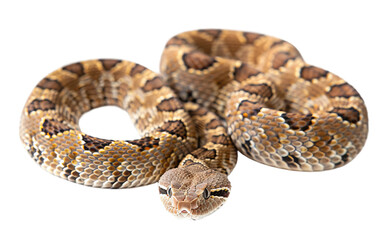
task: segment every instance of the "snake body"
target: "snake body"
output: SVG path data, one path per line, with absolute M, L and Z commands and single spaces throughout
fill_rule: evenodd
M 109 59 L 92 60 L 74 63 L 58 69 L 41 80 L 33 90 L 26 103 L 22 113 L 20 128 L 21 140 L 34 160 L 46 170 L 67 180 L 92 187 L 113 188 L 127 188 L 145 185 L 159 181 L 159 194 L 168 212 L 195 218 L 211 213 L 224 203 L 230 193 L 231 185 L 227 177 L 236 164 L 237 149 L 246 156 L 264 164 L 285 169 L 301 171 L 318 171 L 337 168 L 350 162 L 361 150 L 366 140 L 368 131 L 368 120 L 366 107 L 359 93 L 349 84 L 333 73 L 306 63 L 296 48 L 288 42 L 273 37 L 255 33 L 213 29 L 184 32 L 171 38 L 166 45 L 161 61 L 161 74 L 157 74 L 138 64 L 128 61 Z M 82 114 L 92 109 L 112 104 L 128 111 L 136 127 L 143 137 L 136 140 L 107 140 L 88 135 L 80 130 L 78 122 Z

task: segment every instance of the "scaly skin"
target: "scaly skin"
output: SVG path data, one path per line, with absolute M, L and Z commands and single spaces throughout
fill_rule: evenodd
M 359 93 L 341 78 L 330 72 L 306 63 L 294 46 L 280 39 L 256 33 L 212 29 L 181 33 L 168 41 L 161 60 L 161 76 L 138 64 L 128 61 L 108 59 L 90 60 L 71 64 L 54 71 L 39 82 L 30 95 L 22 112 L 20 128 L 21 140 L 34 160 L 45 169 L 55 175 L 73 182 L 93 187 L 112 188 L 127 188 L 145 185 L 159 181 L 159 192 L 166 209 L 171 213 L 196 219 L 214 211 L 225 202 L 230 193 L 231 185 L 227 177 L 236 164 L 237 154 L 235 147 L 246 156 L 259 162 L 275 167 L 299 171 L 318 171 L 337 168 L 348 163 L 361 151 L 368 135 L 368 120 L 366 107 Z M 128 111 L 143 138 L 135 140 L 109 140 L 87 135 L 80 130 L 78 121 L 82 114 L 92 109 L 112 104 Z

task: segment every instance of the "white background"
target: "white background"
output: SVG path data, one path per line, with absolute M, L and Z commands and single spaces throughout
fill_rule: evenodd
M 1 121 L 0 210 L 0 239 L 124 239 L 234 239 L 238 238 L 251 239 L 382 239 L 382 208 L 381 105 L 381 43 L 381 6 L 375 1 L 231 1 L 95 1 L 1 1 L 0 10 Z M 163 44 L 172 36 L 183 31 L 200 28 L 222 28 L 260 32 L 287 40 L 297 46 L 307 62 L 329 70 L 343 77 L 360 92 L 367 104 L 370 121 L 370 131 L 366 146 L 356 159 L 345 167 L 331 171 L 316 173 L 302 173 L 276 169 L 262 165 L 241 156 L 236 168 L 230 177 L 233 187 L 230 198 L 224 206 L 213 214 L 199 221 L 178 219 L 167 213 L 160 202 L 156 185 L 124 190 L 95 189 L 71 183 L 53 176 L 39 168 L 24 150 L 18 136 L 18 127 L 20 114 L 27 97 L 37 82 L 50 72 L 68 63 L 95 58 L 119 58 L 137 62 L 157 72 Z M 126 139 L 137 137 L 126 113 L 118 109 L 110 107 L 87 114 L 81 121 L 82 130 L 99 137 Z

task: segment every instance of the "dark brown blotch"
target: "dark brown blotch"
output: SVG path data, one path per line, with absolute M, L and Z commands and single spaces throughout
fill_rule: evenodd
M 305 114 L 307 115 L 296 113 L 283 113 L 281 116 L 290 127 L 293 130 L 298 130 L 305 131 L 309 129 L 309 127 L 312 123 L 312 119 L 315 118 L 311 115 L 313 114 Z
M 196 51 L 192 52 L 183 54 L 182 58 L 186 67 L 198 70 L 203 70 L 208 68 L 212 66 L 215 61 L 216 63 L 215 59 L 203 53 L 198 51 Z
M 180 137 L 184 140 L 187 136 L 187 131 L 184 123 L 180 120 L 175 120 L 173 121 L 168 121 L 163 124 L 158 130 L 161 132 L 167 132 L 178 137 Z
M 241 82 L 253 76 L 255 76 L 262 72 L 260 72 L 260 71 L 246 63 L 243 63 L 239 66 L 241 67 L 235 67 L 233 75 L 234 75 L 234 79 L 240 82 Z
M 279 52 L 277 53 L 276 53 L 272 62 L 272 67 L 276 69 L 278 69 L 283 66 L 285 66 L 288 61 L 297 58 L 293 55 L 292 55 L 288 52 Z
M 269 47 L 272 48 L 278 45 L 281 45 L 287 42 L 283 40 L 280 40 L 273 42 L 271 46 Z
M 211 121 L 206 124 L 206 130 L 216 129 L 217 127 L 222 126 L 223 126 L 221 122 L 222 121 L 220 121 L 217 119 L 212 119 Z
M 218 29 L 201 29 L 203 30 L 198 30 L 198 32 L 203 33 L 205 33 L 211 36 L 215 39 L 219 37 L 222 31 Z
M 121 62 L 121 60 L 111 59 L 99 59 L 99 60 L 102 64 L 103 68 L 108 71 L 112 69 L 114 67 L 119 63 Z
M 350 85 L 347 83 L 342 83 L 344 84 L 335 85 L 331 86 L 330 91 L 329 89 L 328 95 L 331 97 L 342 97 L 347 98 L 355 96 L 356 97 L 360 97 L 359 93 Z
M 314 66 L 305 66 L 301 68 L 300 73 L 300 77 L 308 81 L 312 81 L 313 79 L 317 79 L 322 77 L 326 77 L 328 73 L 329 72 L 325 70 Z
M 167 42 L 166 47 L 173 45 L 183 45 L 188 44 L 187 40 L 184 39 L 177 36 L 176 36 L 172 38 Z
M 246 114 L 248 116 L 256 116 L 261 110 L 263 106 L 263 105 L 257 102 L 253 102 L 248 100 L 243 100 L 239 105 L 237 110 L 242 114 Z
M 202 106 L 198 107 L 196 110 L 192 111 L 189 111 L 189 114 L 192 116 L 206 116 L 204 115 L 208 114 L 209 111 L 204 107 L 200 107 Z
M 348 108 L 335 108 L 329 113 L 335 113 L 342 118 L 342 119 L 354 124 L 358 122 L 360 119 L 360 112 L 356 109 L 352 107 Z
M 129 143 L 134 145 L 139 146 L 139 151 L 148 150 L 157 147 L 159 144 L 159 140 L 158 138 L 148 137 L 143 137 L 143 138 L 136 140 L 126 141 Z
M 153 90 L 162 88 L 164 85 L 163 81 L 162 80 L 159 76 L 157 76 L 152 79 L 149 80 L 148 79 L 142 89 L 146 92 L 151 91 Z
M 27 110 L 29 114 L 32 112 L 39 110 L 46 111 L 50 110 L 54 110 L 55 109 L 55 105 L 52 101 L 45 99 L 39 100 L 41 99 L 35 99 L 27 106 Z
M 249 84 L 242 87 L 242 90 L 251 94 L 255 94 L 258 96 L 259 96 L 264 99 L 269 99 L 273 96 L 272 89 L 268 84 L 264 83 L 260 84 Z
M 178 110 L 181 109 L 182 109 L 182 105 L 180 101 L 174 97 L 170 97 L 172 98 L 162 100 L 157 106 L 158 111 L 169 111 L 173 112 Z
M 216 135 L 211 137 L 211 142 L 216 143 L 214 144 L 219 144 L 228 146 L 230 143 L 230 139 L 229 137 L 222 134 L 220 135 Z
M 248 44 L 252 44 L 258 39 L 263 36 L 264 36 L 264 35 L 256 33 L 246 32 L 243 33 L 243 34 L 246 39 L 246 41 Z
M 208 150 L 210 149 L 203 148 L 199 148 L 191 153 L 194 157 L 201 160 L 210 159 L 215 159 L 216 155 L 216 150 L 214 149 Z
M 62 90 L 63 87 L 62 87 L 61 83 L 57 80 L 53 80 L 49 78 L 44 78 L 38 83 L 37 87 L 43 89 L 49 89 L 58 91 L 58 92 Z
M 109 140 L 93 137 L 92 136 L 85 134 L 82 135 L 82 139 L 85 143 L 84 144 L 84 150 L 90 150 L 88 151 L 94 152 L 99 151 L 99 150 L 104 148 L 109 145 L 114 141 L 110 140 Z
M 51 136 L 56 135 L 59 133 L 63 133 L 63 132 L 71 130 L 71 128 L 63 122 L 52 119 L 45 119 L 43 123 L 42 122 L 41 131 L 43 132 L 47 135 Z
M 74 63 L 66 66 L 62 68 L 65 70 L 76 74 L 79 76 L 80 76 L 84 75 L 84 68 L 82 63 L 80 62 L 76 63 Z
M 132 69 L 130 73 L 131 76 L 133 76 L 137 74 L 141 73 L 145 70 L 147 69 L 143 66 L 139 64 L 136 64 Z

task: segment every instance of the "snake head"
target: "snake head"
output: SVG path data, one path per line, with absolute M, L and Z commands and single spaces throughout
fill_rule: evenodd
M 199 164 L 192 165 L 180 168 L 172 169 L 163 174 L 159 181 L 159 191 L 161 199 L 166 209 L 171 213 L 175 215 L 196 219 L 203 217 L 213 212 L 223 204 L 229 196 L 231 187 L 230 183 L 226 175 L 217 171 Z

